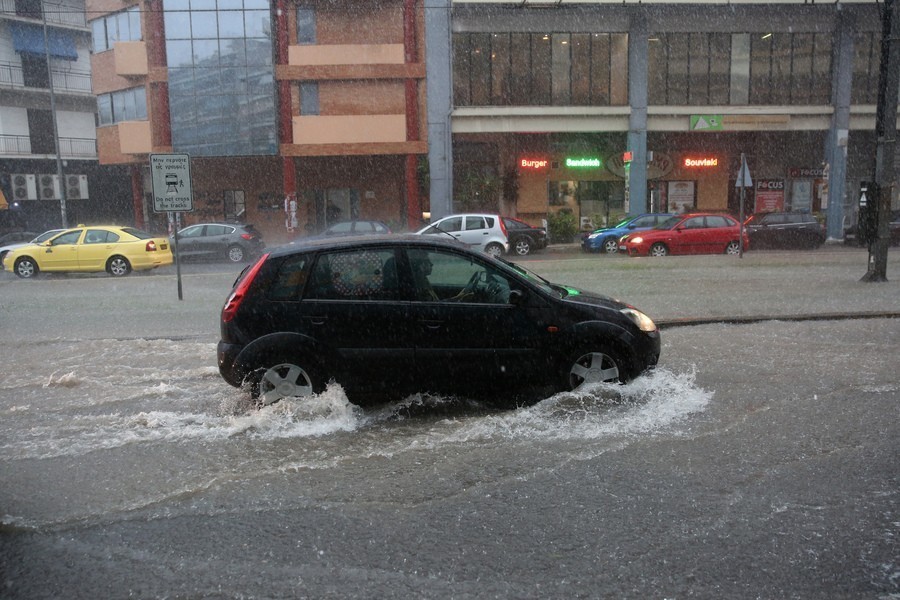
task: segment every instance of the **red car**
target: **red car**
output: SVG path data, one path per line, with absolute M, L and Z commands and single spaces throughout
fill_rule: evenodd
M 738 221 L 729 215 L 712 213 L 691 213 L 673 216 L 652 229 L 633 233 L 619 239 L 619 251 L 630 256 L 665 256 L 671 254 L 740 254 L 740 227 Z M 744 249 L 749 249 L 749 234 L 744 230 Z

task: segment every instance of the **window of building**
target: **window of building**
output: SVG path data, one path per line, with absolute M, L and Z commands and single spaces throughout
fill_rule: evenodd
M 303 82 L 299 84 L 300 96 L 300 115 L 320 115 L 319 90 L 319 84 L 316 82 Z
M 460 33 L 453 36 L 453 98 L 456 106 L 553 105 L 627 105 L 627 34 L 550 33 Z
M 827 104 L 830 100 L 831 79 L 830 74 L 832 44 L 830 34 L 814 33 L 779 33 L 751 34 L 750 43 L 749 103 L 767 105 Z
M 729 34 L 693 33 L 658 33 L 651 35 L 648 46 L 648 94 L 650 104 L 667 105 L 706 105 L 727 103 L 731 66 L 731 42 Z
M 244 190 L 226 190 L 224 193 L 224 216 L 226 220 L 237 220 L 244 216 L 246 211 L 245 194 Z
M 311 6 L 298 6 L 296 14 L 297 20 L 297 43 L 301 45 L 317 44 L 316 31 L 316 26 L 315 9 Z
M 163 0 L 173 149 L 201 156 L 273 155 L 277 153 L 274 69 L 272 58 L 271 17 L 269 3 L 265 0 Z
M 139 7 L 135 6 L 120 12 L 111 14 L 99 19 L 93 20 L 90 24 L 92 31 L 92 52 L 100 52 L 111 49 L 116 41 L 138 41 L 142 39 Z
M 146 120 L 147 116 L 146 89 L 142 86 L 101 95 L 97 97 L 98 107 L 98 117 L 100 125 L 109 125 L 125 121 Z
M 857 32 L 854 41 L 853 84 L 851 90 L 851 102 L 855 104 L 876 104 L 878 89 L 880 65 L 881 32 Z

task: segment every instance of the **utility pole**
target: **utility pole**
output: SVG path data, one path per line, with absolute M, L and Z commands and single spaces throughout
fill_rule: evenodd
M 876 204 L 875 231 L 868 241 L 869 256 L 867 273 L 860 280 L 866 282 L 887 282 L 887 259 L 890 233 L 889 228 L 891 202 L 896 184 L 894 167 L 897 125 L 898 90 L 900 83 L 900 21 L 895 8 L 895 0 L 884 0 L 882 19 L 882 33 L 878 98 L 876 118 L 876 135 L 877 141 L 873 196 Z
M 46 15 L 47 5 L 42 3 L 41 10 L 45 57 L 47 66 L 52 122 L 53 135 L 56 158 L 57 176 L 60 188 L 60 201 L 61 223 L 62 228 L 68 228 L 67 208 L 66 203 L 67 198 L 65 181 L 63 177 L 63 165 L 61 157 L 60 144 L 58 129 L 55 96 L 51 63 L 51 57 L 49 47 L 49 39 Z

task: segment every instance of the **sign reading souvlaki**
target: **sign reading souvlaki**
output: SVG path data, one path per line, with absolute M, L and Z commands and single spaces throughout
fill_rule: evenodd
M 188 154 L 150 154 L 151 177 L 155 212 L 188 212 L 193 210 L 192 185 L 190 167 L 190 158 Z

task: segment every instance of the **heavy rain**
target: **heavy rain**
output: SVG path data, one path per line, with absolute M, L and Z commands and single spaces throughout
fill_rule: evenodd
M 893 0 L 667 2 L 663 0 L 124 0 L 0 0 L 0 236 L 0 402 L 0 599 L 86 598 L 900 598 L 900 361 L 900 273 L 895 258 L 900 211 L 893 142 L 900 68 L 900 10 Z M 449 215 L 459 216 L 450 235 L 486 254 L 498 254 L 577 294 L 593 291 L 643 310 L 661 329 L 660 363 L 632 378 L 523 397 L 516 393 L 437 393 L 426 373 L 416 392 L 362 404 L 333 377 L 318 393 L 261 404 L 252 377 L 236 388 L 224 381 L 220 342 L 234 342 L 221 313 L 242 272 L 314 244 L 367 230 L 402 240 Z M 388 298 L 418 306 L 412 274 Z M 640 230 L 629 220 L 643 215 L 675 227 Z M 729 230 L 722 239 L 697 241 L 690 229 Z M 503 309 L 522 312 L 535 306 L 507 294 Z M 381 329 L 368 322 L 357 334 L 370 342 Z

